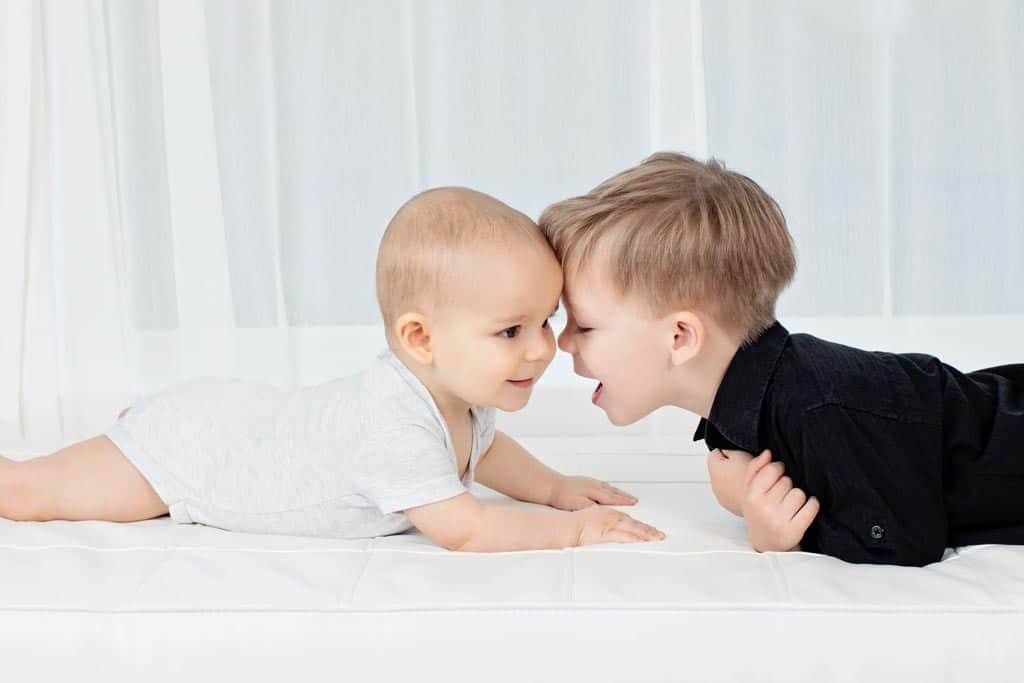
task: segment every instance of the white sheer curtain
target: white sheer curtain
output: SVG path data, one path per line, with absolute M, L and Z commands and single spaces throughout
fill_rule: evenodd
M 426 186 L 470 184 L 536 216 L 547 203 L 579 192 L 660 148 L 715 155 L 761 182 L 782 203 L 798 243 L 801 270 L 780 309 L 790 326 L 864 345 L 933 351 L 967 365 L 1024 360 L 1020 262 L 1024 247 L 1021 50 L 1014 38 L 1024 26 L 1020 5 L 1012 3 L 662 2 L 266 2 L 1 0 L 0 5 L 0 140 L 0 447 L 47 447 L 100 431 L 135 396 L 189 376 L 222 373 L 282 383 L 307 383 L 360 369 L 383 343 L 373 295 L 373 258 L 383 225 L 401 202 Z M 560 355 L 527 409 L 509 420 L 522 429 L 562 431 L 604 429 L 604 422 Z M 684 431 L 675 412 L 635 428 Z

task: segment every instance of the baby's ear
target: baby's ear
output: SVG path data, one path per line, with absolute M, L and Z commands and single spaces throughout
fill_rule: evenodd
M 672 327 L 672 338 L 671 355 L 673 364 L 678 366 L 687 362 L 699 352 L 704 342 L 705 334 L 704 324 L 696 314 L 690 311 L 681 311 L 670 314 L 667 318 Z
M 395 321 L 396 336 L 403 350 L 415 361 L 426 366 L 432 365 L 433 358 L 429 322 L 426 316 L 420 313 L 410 312 L 402 315 Z

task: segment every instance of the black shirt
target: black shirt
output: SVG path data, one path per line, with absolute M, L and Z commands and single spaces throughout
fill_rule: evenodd
M 964 374 L 928 355 L 869 352 L 825 341 L 807 334 L 792 334 L 777 322 L 753 342 L 737 351 L 715 396 L 709 419 L 701 421 L 693 440 L 705 439 L 709 448 L 735 448 L 757 454 L 767 447 L 799 488 L 819 499 L 822 508 L 801 542 L 802 549 L 827 554 L 851 562 L 921 566 L 940 559 L 946 547 L 983 543 L 1024 544 L 1024 365 L 1008 365 Z

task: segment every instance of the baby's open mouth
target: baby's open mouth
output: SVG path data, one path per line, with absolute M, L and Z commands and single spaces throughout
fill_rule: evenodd
M 531 386 L 534 382 L 534 378 L 528 378 L 520 380 L 507 380 L 511 385 L 521 388 L 527 388 Z
M 599 382 L 596 388 L 593 393 L 592 398 L 592 403 L 596 404 L 599 398 L 602 393 L 603 387 L 603 383 Z

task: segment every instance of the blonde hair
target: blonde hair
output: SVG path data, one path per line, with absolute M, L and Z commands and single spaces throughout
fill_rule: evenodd
M 506 248 L 516 243 L 527 243 L 553 258 L 550 247 L 532 219 L 488 195 L 465 188 L 444 187 L 428 190 L 415 196 L 402 206 L 388 224 L 379 247 L 376 265 L 376 295 L 390 343 L 395 321 L 403 314 L 414 310 L 428 314 L 454 300 L 458 288 L 452 285 L 459 275 L 461 257 L 485 246 Z
M 679 153 L 661 152 L 610 178 L 585 195 L 555 203 L 544 211 L 538 223 L 567 273 L 580 269 L 598 253 L 619 294 L 635 296 L 655 316 L 688 307 L 703 309 L 725 327 L 742 335 L 745 342 L 754 339 L 774 322 L 777 297 L 794 276 L 796 264 L 793 244 L 779 205 L 753 181 L 711 158 L 705 163 Z

